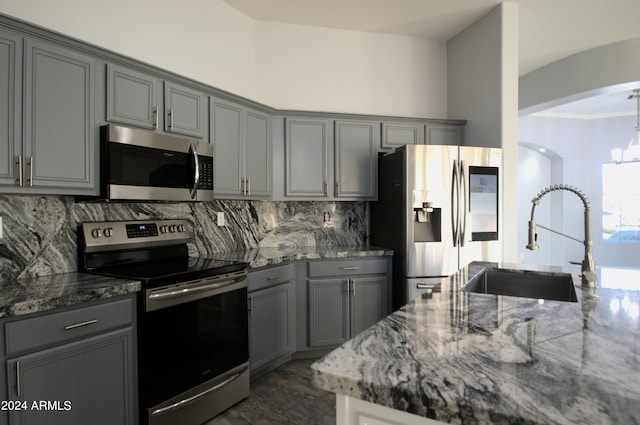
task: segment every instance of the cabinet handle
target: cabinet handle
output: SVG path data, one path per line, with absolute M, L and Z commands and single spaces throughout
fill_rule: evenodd
M 17 167 L 17 177 L 16 182 L 21 188 L 24 184 L 23 177 L 23 162 L 22 155 L 18 155 L 16 163 Z
M 241 180 L 241 186 L 242 184 L 241 193 L 242 195 L 246 195 L 246 179 L 243 177 Z
M 352 283 L 351 287 L 352 295 L 354 298 L 356 295 L 356 281 L 355 279 L 351 279 L 351 283 Z
M 344 271 L 359 270 L 360 267 L 358 266 L 351 266 L 349 267 L 342 267 L 343 272 Z
M 32 187 L 33 185 L 33 164 L 34 160 L 32 156 L 30 156 L 28 166 L 29 164 L 29 186 Z
M 267 280 L 271 281 L 272 280 L 280 279 L 282 277 L 278 275 L 274 276 L 271 276 L 267 277 Z
M 17 397 L 19 397 L 21 396 L 20 377 L 20 361 L 16 361 L 16 389 Z
M 155 105 L 151 108 L 153 108 L 154 122 L 154 129 L 156 129 L 158 128 L 159 120 L 158 113 L 158 109 L 157 105 Z
M 251 180 L 250 178 L 251 177 L 247 178 L 247 191 L 246 195 L 251 195 Z
M 90 320 L 83 322 L 71 325 L 68 325 L 63 328 L 66 330 L 70 330 L 81 327 L 97 323 L 98 320 L 96 319 L 92 319 L 94 320 Z
M 253 310 L 253 295 L 251 294 L 249 294 L 248 298 L 249 302 L 248 309 L 248 313 L 251 314 Z
M 328 184 L 326 180 L 324 183 L 324 195 L 328 195 Z
M 172 131 L 174 129 L 174 125 L 173 108 L 171 108 L 169 109 L 169 113 L 170 123 L 169 127 Z

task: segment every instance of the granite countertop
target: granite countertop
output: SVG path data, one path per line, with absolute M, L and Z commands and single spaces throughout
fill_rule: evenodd
M 578 303 L 573 303 L 461 292 L 457 290 L 487 264 L 473 263 L 443 281 L 441 292 L 419 297 L 312 365 L 313 383 L 319 388 L 447 423 L 464 424 L 559 424 L 608 423 L 625 424 L 640 423 L 640 293 L 637 278 L 631 278 L 636 290 L 603 288 L 602 275 L 595 290 L 596 299 L 589 297 L 589 290 L 575 285 Z M 627 282 L 621 281 L 608 286 L 623 288 Z M 571 268 L 577 283 L 576 268 Z
M 247 250 L 216 254 L 216 259 L 229 260 L 235 260 L 247 262 L 250 269 L 264 267 L 299 260 L 328 259 L 335 258 L 365 257 L 380 256 L 389 256 L 393 255 L 393 250 L 378 247 L 369 245 L 350 245 L 348 246 L 310 247 L 266 247 Z
M 20 279 L 7 282 L 0 282 L 0 318 L 18 316 L 96 300 L 104 298 L 136 292 L 142 288 L 139 281 L 109 277 L 86 273 L 76 272 Z M 275 248 L 264 248 L 224 253 L 214 256 L 218 259 L 237 260 L 248 262 L 249 268 L 256 268 L 298 260 L 393 255 L 393 251 L 366 245 L 352 246 Z
M 77 272 L 21 279 L 9 282 L 0 282 L 0 318 L 18 316 L 96 300 L 140 291 L 140 282 L 131 280 L 115 278 Z

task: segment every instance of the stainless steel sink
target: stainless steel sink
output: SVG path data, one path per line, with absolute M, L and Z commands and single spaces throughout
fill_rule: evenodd
M 516 270 L 496 268 L 486 268 L 462 287 L 462 291 L 469 292 L 539 299 L 573 302 L 578 302 L 571 274 L 565 273 L 555 273 L 524 270 Z

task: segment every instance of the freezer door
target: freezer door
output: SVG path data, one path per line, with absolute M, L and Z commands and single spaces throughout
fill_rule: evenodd
M 461 233 L 459 259 L 459 268 L 473 261 L 491 261 L 498 262 L 502 260 L 502 169 L 502 149 L 493 148 L 459 147 L 459 157 L 461 174 L 460 178 L 461 194 L 460 198 L 461 208 Z
M 406 184 L 405 235 L 407 250 L 406 260 L 407 266 L 404 275 L 412 277 L 421 276 L 448 276 L 458 270 L 458 251 L 454 244 L 454 233 L 458 211 L 453 201 L 457 193 L 456 176 L 457 146 L 407 145 L 405 153 Z

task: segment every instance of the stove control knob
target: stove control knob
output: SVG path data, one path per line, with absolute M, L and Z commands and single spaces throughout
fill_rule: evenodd
M 170 233 L 174 233 L 176 230 L 176 225 L 173 225 L 173 224 L 169 226 L 169 231 Z
M 102 233 L 100 228 L 95 228 L 91 230 L 91 236 L 94 238 L 98 238 L 102 236 Z
M 166 225 L 161 225 L 160 228 L 160 233 L 167 233 L 168 231 L 168 226 Z
M 185 230 L 185 226 L 183 225 L 178 225 L 177 228 L 178 232 L 184 232 Z
M 111 237 L 113 234 L 113 228 L 109 227 L 107 228 L 105 228 L 103 232 L 105 237 Z

